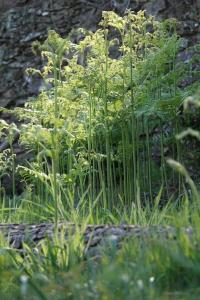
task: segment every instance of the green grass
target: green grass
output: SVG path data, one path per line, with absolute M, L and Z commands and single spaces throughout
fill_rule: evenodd
M 199 250 L 200 236 L 199 231 L 200 225 L 199 210 L 199 206 L 192 209 L 186 199 L 182 206 L 176 209 L 166 209 L 164 216 L 160 223 L 168 224 L 172 224 L 178 228 L 186 226 L 192 225 L 194 231 L 192 236 L 190 237 L 182 231 L 178 231 L 177 238 L 164 239 L 155 235 L 140 239 L 134 238 L 123 244 L 120 250 L 117 251 L 114 244 L 101 250 L 102 258 L 94 257 L 84 257 L 80 233 L 74 236 L 65 241 L 62 239 L 56 242 L 53 247 L 47 243 L 43 245 L 43 250 L 42 254 L 34 253 L 32 249 L 27 248 L 27 256 L 23 258 L 13 250 L 9 250 L 3 242 L 0 255 L 1 299 L 55 299 L 108 299 L 198 299 L 199 294 L 200 268 L 200 259 Z M 161 213 L 157 210 L 158 215 Z
M 46 87 L 36 99 L 30 99 L 24 108 L 17 108 L 12 112 L 22 121 L 26 121 L 20 126 L 0 121 L 1 137 L 7 140 L 11 148 L 0 153 L 0 223 L 37 223 L 45 221 L 57 223 L 63 220 L 83 225 L 90 224 L 119 224 L 123 222 L 145 226 L 154 225 L 171 225 L 177 228 L 178 232 L 177 238 L 162 239 L 155 236 L 143 239 L 132 239 L 123 244 L 121 250 L 116 250 L 115 244 L 102 250 L 101 258 L 85 257 L 81 231 L 67 240 L 59 239 L 55 233 L 54 247 L 48 243 L 43 243 L 41 253 L 36 253 L 25 244 L 27 254 L 23 257 L 9 246 L 3 239 L 0 243 L 0 299 L 28 299 L 32 300 L 49 299 L 100 299 L 104 300 L 117 299 L 199 299 L 200 261 L 199 249 L 200 235 L 200 196 L 195 184 L 182 163 L 184 149 L 180 141 L 188 135 L 199 138 L 199 132 L 191 129 L 182 132 L 179 111 L 183 103 L 193 104 L 199 108 L 199 96 L 191 97 L 184 103 L 185 98 L 193 93 L 193 87 L 179 89 L 179 83 L 191 70 L 183 65 L 175 63 L 182 41 L 176 34 L 174 19 L 160 23 L 140 12 L 135 15 L 130 11 L 122 18 L 111 12 L 104 12 L 99 30 L 93 33 L 82 29 L 76 32 L 79 42 L 75 43 L 72 39 L 74 32 L 67 38 L 61 38 L 55 31 L 50 31 L 47 39 L 42 45 L 35 43 L 32 48 L 40 52 L 46 64 L 42 70 L 28 70 L 42 76 Z M 12 143 L 16 132 L 20 134 L 20 143 L 32 153 L 32 159 L 17 165 Z M 3 178 L 8 175 L 14 180 L 11 196 L 7 195 L 3 186 Z M 24 183 L 24 192 L 20 195 L 16 195 L 17 174 Z M 180 228 L 193 226 L 193 234 L 190 239 Z M 170 148 L 170 159 L 166 160 L 165 148 Z M 177 189 L 176 193 L 171 192 L 171 187 Z M 153 159 L 153 154 L 159 156 L 157 160 Z M 115 51 L 110 53 L 114 44 Z

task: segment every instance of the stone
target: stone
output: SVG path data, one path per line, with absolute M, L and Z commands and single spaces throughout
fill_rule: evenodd
M 117 11 L 115 12 L 121 13 L 126 12 L 124 11 L 130 7 L 130 0 L 111 0 L 111 4 L 113 9 Z
M 61 235 L 64 230 L 64 237 L 67 239 L 75 234 L 77 230 L 82 232 L 85 248 L 84 252 L 86 255 L 93 256 L 99 255 L 101 251 L 107 248 L 113 247 L 117 249 L 124 243 L 131 238 L 146 238 L 154 236 L 160 239 L 173 239 L 181 232 L 188 235 L 190 238 L 193 234 L 193 230 L 192 227 L 177 229 L 171 226 L 165 226 L 157 225 L 145 227 L 132 225 L 126 225 L 120 226 L 103 224 L 101 227 L 93 225 L 88 225 L 83 229 L 79 226 L 72 223 L 63 222 L 58 224 L 58 235 Z M 23 243 L 34 245 L 39 250 L 37 246 L 40 242 L 48 237 L 49 241 L 53 241 L 55 234 L 55 227 L 53 223 L 42 223 L 40 224 L 34 224 L 30 225 L 26 224 L 0 224 L 0 232 L 10 244 L 11 247 L 17 250 L 23 250 Z
M 166 8 L 166 2 L 165 0 L 161 0 L 157 1 L 158 0 L 151 0 L 153 1 L 148 1 L 148 2 L 145 6 L 145 7 L 149 14 L 150 14 L 157 17 L 158 16 L 160 12 L 164 11 Z

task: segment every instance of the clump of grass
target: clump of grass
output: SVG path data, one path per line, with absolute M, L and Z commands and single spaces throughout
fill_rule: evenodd
M 29 198 L 25 200 L 33 201 L 42 207 L 54 207 L 54 219 L 56 224 L 63 215 L 62 211 L 71 209 L 72 203 L 75 208 L 82 199 L 87 199 L 87 206 L 92 208 L 94 200 L 98 197 L 98 204 L 104 211 L 125 205 L 130 206 L 141 198 L 143 202 L 153 201 L 161 186 L 165 194 L 169 197 L 168 175 L 170 171 L 165 162 L 165 146 L 169 141 L 174 143 L 173 158 L 181 158 L 181 153 L 178 141 L 173 140 L 173 135 L 178 132 L 177 112 L 182 101 L 185 92 L 178 88 L 178 84 L 184 73 L 184 67 L 174 64 L 181 42 L 175 31 L 176 24 L 174 20 L 162 22 L 155 21 L 153 17 L 146 16 L 144 12 L 134 13 L 128 10 L 123 18 L 112 12 L 104 12 L 100 27 L 95 33 L 80 29 L 81 38 L 78 43 L 73 43 L 69 38 L 61 38 L 55 31 L 50 31 L 47 40 L 41 45 L 35 44 L 33 48 L 40 48 L 45 65 L 42 71 L 34 70 L 28 71 L 40 73 L 47 87 L 41 92 L 37 99 L 33 99 L 27 102 L 25 108 L 18 108 L 14 111 L 21 119 L 29 121 L 20 127 L 20 141 L 28 148 L 32 150 L 33 158 L 31 162 L 17 168 L 26 184 Z M 157 166 L 152 157 L 156 145 L 160 158 L 160 162 Z M 165 133 L 164 126 L 165 122 L 171 123 L 169 133 Z M 159 133 L 157 139 L 155 132 L 159 127 Z M 182 182 L 180 177 L 179 186 L 182 190 Z

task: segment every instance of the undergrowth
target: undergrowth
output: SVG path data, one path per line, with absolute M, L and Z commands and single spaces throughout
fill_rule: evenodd
M 55 222 L 73 207 L 80 207 L 80 202 L 93 210 L 99 207 L 104 211 L 119 208 L 137 206 L 138 201 L 145 205 L 153 205 L 154 199 L 162 188 L 162 198 L 166 204 L 170 198 L 185 194 L 184 178 L 176 176 L 166 163 L 166 154 L 180 162 L 182 154 L 179 140 L 174 138 L 180 131 L 178 116 L 181 104 L 190 91 L 179 87 L 181 81 L 188 72 L 187 67 L 176 60 L 181 44 L 181 39 L 177 36 L 175 19 L 159 22 L 141 12 L 137 14 L 128 11 L 123 18 L 112 12 L 104 12 L 100 27 L 95 33 L 81 29 L 66 38 L 61 38 L 55 31 L 50 31 L 47 40 L 41 45 L 36 42 L 33 46 L 34 51 L 40 51 L 45 63 L 42 71 L 32 69 L 28 72 L 41 74 L 45 87 L 37 98 L 31 99 L 26 103 L 25 108 L 17 108 L 13 111 L 24 124 L 18 127 L 14 124 L 1 123 L 2 135 L 6 135 L 11 149 L 13 188 L 14 208 L 20 205 L 15 196 L 15 177 L 16 171 L 25 183 L 25 191 L 22 197 L 28 206 L 32 204 L 42 217 L 54 218 Z M 32 159 L 21 165 L 16 166 L 12 143 L 15 133 L 20 133 L 20 141 L 23 146 L 32 151 Z
M 32 46 L 35 52 L 41 51 L 44 62 L 43 70 L 28 70 L 34 74 L 39 74 L 43 79 L 44 87 L 37 98 L 29 99 L 24 108 L 15 108 L 13 112 L 24 125 L 9 124 L 1 120 L 1 138 L 7 139 L 10 149 L 0 153 L 0 189 L 1 203 L 0 222 L 23 222 L 54 221 L 56 226 L 61 219 L 84 225 L 91 223 L 128 223 L 146 226 L 154 224 L 171 225 L 181 230 L 176 239 L 170 238 L 164 241 L 155 237 L 132 240 L 124 244 L 118 252 L 114 245 L 108 249 L 102 249 L 101 259 L 85 257 L 81 231 L 71 238 L 57 240 L 55 235 L 54 247 L 47 243 L 42 245 L 42 256 L 25 244 L 26 253 L 25 257 L 10 248 L 6 241 L 1 240 L 0 257 L 0 288 L 3 299 L 109 299 L 198 299 L 200 274 L 199 239 L 199 194 L 195 184 L 183 164 L 182 142 L 188 135 L 200 139 L 199 131 L 191 129 L 181 132 L 180 117 L 180 109 L 192 106 L 199 107 L 199 96 L 190 97 L 192 88 L 184 89 L 180 87 L 183 79 L 191 71 L 177 59 L 182 40 L 177 36 L 175 19 L 159 22 L 141 12 L 136 15 L 129 11 L 122 18 L 112 12 L 104 12 L 99 28 L 95 33 L 81 29 L 72 33 L 68 38 L 61 38 L 55 31 L 50 31 L 47 40 L 42 44 L 36 43 Z M 19 143 L 31 153 L 31 159 L 20 164 L 16 163 L 13 145 L 16 133 L 20 135 Z M 2 184 L 3 178 L 9 174 L 13 179 L 12 198 L 8 197 Z M 16 195 L 15 174 L 20 174 L 25 187 L 22 195 Z M 193 227 L 193 235 L 189 236 L 180 229 Z

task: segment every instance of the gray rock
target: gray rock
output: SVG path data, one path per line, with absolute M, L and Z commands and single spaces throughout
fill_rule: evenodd
M 99 226 L 91 225 L 87 225 L 86 228 L 81 230 L 83 233 L 83 239 L 85 246 L 85 253 L 94 256 L 98 255 L 105 249 L 109 248 L 109 247 L 117 249 L 125 242 L 131 238 L 146 238 L 154 236 L 160 239 L 174 239 L 181 231 L 191 237 L 193 233 L 192 227 L 177 229 L 174 227 L 157 225 L 145 227 L 130 225 L 116 226 L 107 224 Z M 18 250 L 23 249 L 23 243 L 27 243 L 29 245 L 33 245 L 37 247 L 38 243 L 48 237 L 53 242 L 55 235 L 55 228 L 53 223 L 43 223 L 41 224 L 35 224 L 31 225 L 23 224 L 0 224 L 0 232 L 9 242 L 11 247 Z M 72 238 L 76 231 L 81 229 L 81 227 L 71 223 L 58 223 L 58 236 L 64 234 L 66 241 L 69 237 Z
M 161 0 L 157 1 L 158 0 L 151 0 L 153 1 L 148 1 L 148 2 L 145 6 L 145 7 L 149 14 L 150 14 L 157 17 L 158 16 L 160 12 L 164 11 L 167 7 L 166 5 L 166 1 L 165 0 Z

